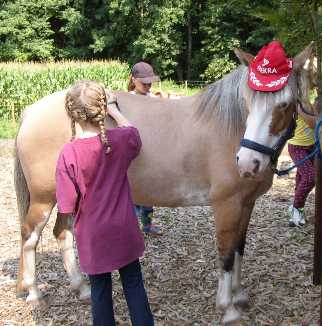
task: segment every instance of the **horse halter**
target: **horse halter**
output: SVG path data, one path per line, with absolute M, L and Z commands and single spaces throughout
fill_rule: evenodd
M 248 139 L 242 138 L 240 142 L 240 146 L 248 148 L 269 156 L 270 158 L 272 168 L 275 174 L 277 172 L 276 165 L 279 156 L 284 146 L 289 139 L 293 137 L 296 126 L 297 113 L 295 109 L 295 112 L 293 113 L 291 121 L 286 131 L 279 139 L 275 145 L 271 148 Z M 302 97 L 301 86 L 300 88 L 299 81 L 300 79 L 298 75 L 296 80 L 297 80 L 296 84 L 297 88 L 297 94 L 294 94 L 296 99 L 296 105 L 300 106 L 302 111 L 309 115 L 312 115 L 312 113 L 304 107 L 301 99 Z
M 269 147 L 258 143 L 249 139 L 243 138 L 242 138 L 240 142 L 240 146 L 243 147 L 256 151 L 269 156 L 270 158 L 271 164 L 274 168 L 275 166 L 278 158 L 284 146 L 289 139 L 293 137 L 295 128 L 296 128 L 296 116 L 297 116 L 296 112 L 294 112 L 290 123 L 285 133 L 281 136 L 277 142 L 273 147 Z

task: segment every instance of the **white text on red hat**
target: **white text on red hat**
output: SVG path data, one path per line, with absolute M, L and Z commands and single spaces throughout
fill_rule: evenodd
M 273 74 L 275 73 L 276 75 L 277 71 L 276 68 L 264 67 L 260 65 L 258 65 L 257 68 L 258 71 L 263 74 Z

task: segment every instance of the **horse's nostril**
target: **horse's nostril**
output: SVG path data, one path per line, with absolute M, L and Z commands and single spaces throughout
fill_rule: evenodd
M 253 174 L 254 172 L 256 174 L 259 170 L 260 165 L 260 161 L 258 159 L 254 159 L 253 162 L 255 166 L 253 170 Z
M 243 177 L 246 178 L 250 178 L 252 176 L 250 172 L 244 172 Z
M 236 158 L 237 164 L 239 160 L 239 156 L 237 154 Z

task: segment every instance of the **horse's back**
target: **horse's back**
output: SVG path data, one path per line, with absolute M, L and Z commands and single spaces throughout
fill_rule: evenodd
M 54 175 L 55 177 L 55 167 L 59 152 L 64 143 L 68 142 L 71 136 L 70 123 L 64 108 L 64 102 L 66 90 L 54 93 L 43 98 L 26 108 L 23 113 L 21 125 L 18 132 L 16 142 L 17 150 L 17 154 L 21 163 L 27 182 L 30 193 L 31 192 L 42 194 L 50 193 L 54 192 L 55 186 Z
M 33 138 L 40 135 L 44 136 L 48 130 L 49 126 L 60 125 L 61 127 L 62 120 L 67 121 L 65 112 L 64 107 L 64 102 L 66 90 L 61 91 L 53 93 L 39 100 L 33 104 L 29 106 L 23 111 L 21 125 L 17 137 L 17 141 L 20 142 L 19 140 Z

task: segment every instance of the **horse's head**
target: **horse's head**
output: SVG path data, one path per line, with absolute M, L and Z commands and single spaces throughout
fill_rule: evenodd
M 309 82 L 305 82 L 304 66 L 312 51 L 312 43 L 292 60 L 278 56 L 275 60 L 277 61 L 277 74 L 273 76 L 275 71 L 274 64 L 270 66 L 270 61 L 274 61 L 274 53 L 270 59 L 268 54 L 261 57 L 261 62 L 259 62 L 259 53 L 255 58 L 250 54 L 238 49 L 235 52 L 242 64 L 250 65 L 248 73 L 248 86 L 246 81 L 240 88 L 245 108 L 248 112 L 244 137 L 241 141 L 241 147 L 236 156 L 240 177 L 260 177 L 270 164 L 274 166 L 280 153 L 288 138 L 290 138 L 295 127 L 295 120 L 296 106 L 299 98 L 308 96 L 308 92 Z M 252 69 L 258 69 L 259 74 L 265 75 L 261 81 L 259 75 L 254 74 Z M 280 74 L 278 69 L 283 65 Z M 282 55 L 284 50 L 281 47 Z

